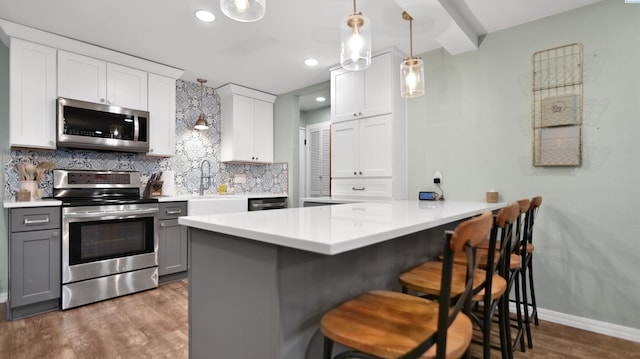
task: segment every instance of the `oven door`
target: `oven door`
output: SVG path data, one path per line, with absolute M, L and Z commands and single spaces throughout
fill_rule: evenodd
M 76 207 L 64 207 L 62 211 L 63 228 L 62 247 L 62 280 L 63 284 L 95 278 L 157 266 L 157 252 L 158 204 L 128 204 L 126 205 L 115 205 Z

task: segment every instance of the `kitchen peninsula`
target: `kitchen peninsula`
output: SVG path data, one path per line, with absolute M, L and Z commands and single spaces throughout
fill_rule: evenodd
M 358 293 L 373 289 L 399 290 L 397 275 L 417 263 L 434 257 L 441 251 L 443 231 L 454 228 L 459 221 L 486 211 L 499 209 L 503 205 L 478 202 L 441 202 L 404 200 L 375 203 L 359 203 L 230 214 L 180 217 L 179 223 L 189 227 L 191 251 L 189 278 L 189 350 L 191 358 L 262 358 L 285 359 L 320 358 L 322 353 L 322 336 L 319 330 L 320 318 L 328 309 Z

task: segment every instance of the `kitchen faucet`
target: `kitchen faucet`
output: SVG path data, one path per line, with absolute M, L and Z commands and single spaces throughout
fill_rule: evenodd
M 203 160 L 200 167 L 201 172 L 200 183 L 199 194 L 201 197 L 204 193 L 204 190 L 209 188 L 211 183 L 210 163 L 207 159 Z M 205 177 L 204 170 L 204 165 L 206 162 L 208 170 L 206 175 Z

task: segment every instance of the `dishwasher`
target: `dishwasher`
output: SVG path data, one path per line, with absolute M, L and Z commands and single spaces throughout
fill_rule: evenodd
M 272 197 L 268 198 L 248 198 L 248 211 L 270 210 L 277 209 L 282 209 L 287 208 L 287 197 Z

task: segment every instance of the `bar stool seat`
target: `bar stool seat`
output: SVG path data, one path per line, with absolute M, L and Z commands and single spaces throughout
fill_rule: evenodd
M 321 323 L 324 335 L 350 348 L 382 358 L 397 358 L 419 345 L 422 341 L 437 332 L 438 303 L 411 295 L 387 291 L 372 291 L 360 295 L 332 310 L 323 317 Z M 447 331 L 446 358 L 456 358 L 462 356 L 471 341 L 472 333 L 472 324 L 469 318 L 463 315 L 458 315 Z M 428 351 L 423 354 L 418 358 L 436 358 L 436 347 L 432 346 Z

